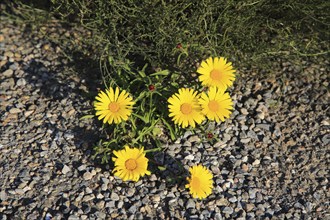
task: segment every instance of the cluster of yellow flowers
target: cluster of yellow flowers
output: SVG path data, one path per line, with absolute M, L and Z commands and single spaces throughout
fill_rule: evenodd
M 184 128 L 189 125 L 194 128 L 196 124 L 202 123 L 206 116 L 210 120 L 215 120 L 216 122 L 223 121 L 230 116 L 233 105 L 232 101 L 228 93 L 225 92 L 227 88 L 231 86 L 235 78 L 234 70 L 231 63 L 227 62 L 225 58 L 214 58 L 210 57 L 205 61 L 203 61 L 197 71 L 200 74 L 199 79 L 205 87 L 209 87 L 209 91 L 199 94 L 192 89 L 186 88 L 182 88 L 168 99 L 170 116 L 174 122 Z
M 196 124 L 200 124 L 206 118 L 218 122 L 230 117 L 230 114 L 233 108 L 233 104 L 229 94 L 225 92 L 228 87 L 232 85 L 235 79 L 234 70 L 231 63 L 226 61 L 224 57 L 216 58 L 209 57 L 206 61 L 203 61 L 197 71 L 200 74 L 199 79 L 204 86 L 209 87 L 208 92 L 204 92 L 200 94 L 192 89 L 186 88 L 182 88 L 168 99 L 170 116 L 174 122 L 184 128 L 188 126 L 195 127 Z M 102 91 L 98 94 L 94 106 L 99 120 L 103 120 L 103 123 L 116 124 L 127 120 L 132 113 L 132 108 L 135 103 L 129 93 L 124 90 L 120 91 L 118 87 L 114 89 L 110 88 L 104 92 Z M 149 175 L 150 171 L 147 170 L 148 164 L 148 159 L 146 158 L 144 148 L 132 148 L 125 146 L 123 150 L 113 151 L 114 157 L 111 159 L 115 162 L 114 174 L 125 181 L 131 180 L 136 181 L 145 175 Z M 212 173 L 205 167 L 201 165 L 196 165 L 189 168 L 190 177 L 187 177 L 188 184 L 186 185 L 193 197 L 202 199 L 207 197 L 211 193 L 213 186 Z

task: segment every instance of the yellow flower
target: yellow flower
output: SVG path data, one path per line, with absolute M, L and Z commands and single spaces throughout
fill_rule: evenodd
M 142 177 L 145 175 L 150 175 L 150 171 L 147 170 L 148 163 L 148 159 L 145 156 L 144 148 L 139 149 L 135 148 L 131 148 L 126 145 L 124 150 L 114 151 L 113 152 L 116 157 L 111 158 L 115 163 L 115 167 L 113 171 L 115 175 L 119 177 L 124 181 L 132 180 L 133 181 L 138 181 L 140 177 Z
M 209 195 L 211 194 L 213 187 L 213 179 L 212 181 L 213 176 L 211 172 L 208 169 L 201 165 L 196 165 L 192 167 L 189 170 L 191 177 L 187 177 L 188 184 L 186 184 L 186 188 L 189 188 L 191 193 L 194 198 L 204 199 L 205 198 Z
M 182 88 L 168 99 L 169 104 L 168 108 L 170 113 L 169 116 L 171 117 L 175 124 L 177 124 L 183 127 L 184 128 L 188 126 L 189 125 L 194 128 L 196 123 L 199 124 L 203 121 L 205 117 L 204 116 L 201 112 L 201 109 L 199 104 L 198 103 L 198 97 L 197 92 L 192 89 Z
M 126 121 L 131 114 L 132 112 L 132 106 L 134 103 L 128 93 L 124 90 L 120 92 L 118 87 L 114 90 L 112 87 L 104 92 L 102 90 L 95 99 L 97 100 L 94 105 L 96 112 L 96 116 L 98 116 L 98 119 L 101 120 L 103 119 L 103 123 L 109 122 L 107 123 L 112 124 L 113 122 L 117 124 L 122 121 Z
M 205 61 L 202 62 L 200 67 L 196 70 L 200 74 L 199 79 L 204 86 L 209 86 L 207 87 L 215 86 L 221 89 L 222 90 L 226 90 L 228 87 L 232 86 L 233 82 L 235 79 L 234 70 L 231 62 L 227 62 L 226 58 L 221 57 L 217 57 L 213 59 L 212 56 Z
M 215 120 L 216 122 L 223 121 L 226 119 L 224 118 L 229 118 L 232 110 L 233 110 L 233 103 L 231 98 L 229 95 L 229 93 L 225 93 L 224 90 L 217 89 L 216 87 L 211 87 L 208 93 L 202 93 L 200 98 L 199 99 L 199 104 L 201 105 L 202 109 L 202 113 L 210 120 Z

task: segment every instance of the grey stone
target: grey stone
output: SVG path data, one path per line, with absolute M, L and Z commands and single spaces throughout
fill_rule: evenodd
M 5 58 L 7 55 L 8 58 L 12 58 L 14 55 L 14 53 L 10 51 L 6 51 L 4 54 Z
M 311 212 L 313 208 L 313 204 L 310 202 L 306 202 L 305 207 L 306 207 L 306 211 L 309 212 Z
M 186 209 L 193 208 L 194 209 L 195 208 L 195 204 L 194 200 L 190 199 L 189 199 L 186 204 Z
M 231 139 L 231 135 L 230 135 L 226 133 L 224 135 L 223 141 L 226 142 L 230 140 Z
M 108 190 L 108 185 L 106 184 L 102 184 L 101 186 L 101 190 L 104 191 Z
M 88 216 L 86 215 L 82 215 L 80 216 L 81 220 L 87 220 L 88 218 Z
M 16 63 L 11 64 L 9 67 L 9 69 L 13 70 L 17 70 L 19 67 L 18 63 L 14 62 Z
M 86 170 L 87 166 L 84 164 L 78 167 L 79 172 L 80 171 L 82 171 Z
M 249 212 L 253 210 L 255 206 L 255 205 L 251 203 L 247 203 L 246 206 L 246 211 Z
M 194 136 L 190 136 L 188 139 L 188 141 L 192 143 L 197 142 L 201 141 L 200 140 L 199 136 L 197 135 L 192 135 Z
M 242 125 L 241 130 L 245 131 L 249 129 L 249 127 L 245 125 Z
M 98 211 L 100 212 L 96 212 L 95 214 L 97 217 L 97 219 L 102 219 L 100 220 L 105 219 L 106 219 L 107 216 L 106 213 L 102 212 Z
M 111 200 L 118 201 L 119 199 L 119 197 L 117 193 L 113 192 L 112 192 L 110 196 Z
M 100 211 L 101 210 L 103 209 L 105 205 L 105 201 L 101 200 L 102 201 L 99 201 L 96 205 Z
M 229 214 L 229 215 L 233 213 L 233 208 L 231 207 L 224 207 L 222 211 L 224 213 Z
M 252 130 L 249 130 L 247 133 L 247 137 L 248 137 L 254 140 L 258 140 L 257 134 Z
M 258 159 L 257 159 L 251 164 L 254 166 L 258 166 L 260 164 L 260 160 Z
M 72 170 L 71 169 L 71 168 L 66 165 L 64 165 L 62 169 L 62 173 L 65 175 Z
M 323 136 L 322 139 L 322 143 L 325 145 L 329 145 L 330 143 L 330 134 L 327 134 Z
M 266 212 L 267 213 L 271 216 L 273 216 L 275 212 L 273 209 L 267 209 Z
M 2 73 L 3 76 L 8 77 L 12 77 L 14 72 L 12 69 L 8 69 Z
M 251 138 L 244 138 L 240 140 L 240 142 L 245 144 L 250 142 L 251 140 Z
M 233 203 L 237 202 L 237 198 L 234 196 L 228 199 L 228 201 L 232 203 Z
M 321 199 L 321 195 L 317 192 L 316 191 L 313 195 L 313 196 L 316 200 L 320 200 Z
M 105 207 L 110 208 L 110 209 L 116 207 L 115 202 L 116 201 L 108 201 L 110 202 L 106 202 Z M 120 206 L 120 208 L 121 208 L 121 207 Z
M 93 194 L 88 194 L 90 195 L 86 195 L 83 197 L 83 201 L 86 201 L 87 202 L 94 199 L 95 197 L 95 195 Z
M 100 193 L 95 197 L 98 199 L 103 199 L 104 197 L 104 195 Z
M 107 178 L 102 177 L 101 179 L 104 184 L 107 185 L 109 184 L 110 180 Z
M 256 195 L 256 191 L 257 192 L 254 188 L 252 189 L 250 189 L 249 192 L 249 198 L 251 199 L 255 199 Z
M 14 114 L 16 114 L 22 112 L 22 110 L 17 108 L 11 108 L 9 111 L 9 113 Z
M 133 204 L 133 206 L 132 204 L 128 210 L 130 213 L 134 214 L 137 210 L 137 208 L 135 204 Z
M 23 78 L 21 78 L 17 80 L 16 85 L 17 86 L 19 87 L 27 85 L 26 84 L 26 80 Z
M 49 213 L 47 213 L 45 217 L 45 220 L 51 220 L 53 216 Z
M 190 154 L 188 155 L 183 159 L 188 160 L 194 160 L 195 156 L 194 158 L 194 155 Z
M 88 171 L 84 173 L 83 176 L 84 180 L 91 180 L 93 177 L 94 175 L 90 172 Z
M 124 203 L 123 201 L 119 201 L 117 207 L 120 209 L 123 207 Z
M 136 189 L 135 191 L 135 188 L 129 188 L 126 194 L 127 197 L 132 197 L 135 193 Z
M 15 82 L 13 78 L 9 78 L 5 80 L 1 83 L 1 87 L 4 89 L 13 88 L 15 84 Z
M 7 199 L 7 195 L 5 191 L 3 189 L 0 193 L 0 198 L 2 201 L 6 201 Z
M 271 130 L 270 129 L 270 124 L 256 124 L 256 127 L 258 127 L 267 131 Z
M 265 120 L 265 113 L 263 112 L 259 112 L 257 115 L 258 118 L 263 120 L 264 118 Z
M 70 215 L 68 218 L 68 220 L 80 220 L 78 219 L 80 218 L 75 215 Z
M 92 189 L 91 189 L 88 187 L 86 187 L 85 190 L 86 194 L 91 194 L 93 192 Z
M 244 115 L 248 115 L 249 113 L 247 109 L 245 108 L 241 108 L 240 112 Z

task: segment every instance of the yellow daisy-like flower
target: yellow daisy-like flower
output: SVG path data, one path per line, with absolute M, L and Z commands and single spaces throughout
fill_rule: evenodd
M 198 96 L 197 92 L 192 89 L 185 88 L 181 88 L 178 92 L 171 96 L 168 100 L 169 104 L 168 108 L 170 113 L 169 116 L 171 117 L 175 124 L 177 124 L 183 127 L 184 128 L 188 126 L 189 125 L 194 128 L 196 123 L 199 124 L 204 120 L 205 116 L 201 113 L 201 109 L 199 104 L 198 103 Z
M 225 90 L 229 87 L 233 85 L 233 81 L 235 80 L 235 74 L 234 76 L 235 71 L 232 66 L 232 62 L 227 62 L 226 58 L 222 57 L 217 58 L 219 57 L 214 58 L 210 57 L 205 61 L 202 62 L 200 67 L 196 70 L 200 74 L 199 79 L 201 81 L 202 85 L 210 87 L 215 86 L 221 89 L 221 90 Z
M 189 170 L 191 177 L 187 177 L 188 184 L 186 184 L 186 188 L 189 188 L 192 195 L 195 198 L 203 199 L 207 197 L 207 196 L 211 194 L 213 187 L 213 179 L 212 181 L 213 176 L 211 172 L 205 167 L 201 165 L 196 165 L 192 167 Z
M 113 122 L 117 124 L 123 121 L 126 121 L 131 114 L 132 112 L 132 106 L 134 102 L 127 92 L 124 90 L 120 92 L 118 87 L 116 87 L 116 89 L 111 88 L 105 91 L 106 92 L 101 91 L 96 98 L 97 101 L 96 101 L 94 105 L 96 112 L 96 116 L 98 116 L 98 119 L 101 120 L 103 119 L 103 123 L 107 123 L 112 124 Z
M 113 152 L 116 157 L 111 158 L 115 162 L 115 167 L 113 171 L 115 175 L 119 177 L 124 181 L 132 180 L 133 181 L 138 181 L 140 177 L 142 177 L 145 175 L 150 175 L 150 171 L 147 170 L 148 163 L 148 159 L 145 156 L 144 148 L 139 149 L 137 148 L 131 148 L 126 145 L 124 150 L 114 151 Z
M 214 120 L 218 123 L 219 121 L 223 121 L 226 119 L 224 118 L 229 118 L 232 110 L 233 110 L 233 103 L 229 93 L 225 93 L 224 90 L 221 90 L 215 87 L 211 87 L 208 92 L 209 93 L 202 93 L 200 98 L 199 99 L 199 104 L 201 105 L 202 109 L 202 113 L 210 120 Z

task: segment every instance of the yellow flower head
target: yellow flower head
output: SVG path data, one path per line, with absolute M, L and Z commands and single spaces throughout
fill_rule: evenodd
M 212 181 L 213 176 L 211 172 L 208 169 L 201 165 L 196 165 L 192 167 L 189 170 L 191 177 L 187 177 L 188 184 L 186 184 L 186 188 L 189 188 L 191 193 L 194 198 L 204 199 L 205 198 L 209 195 L 211 194 L 213 187 L 213 179 Z
M 96 112 L 96 116 L 98 116 L 98 119 L 101 120 L 103 119 L 103 123 L 107 123 L 112 124 L 113 122 L 117 124 L 123 121 L 126 121 L 131 114 L 132 112 L 132 106 L 134 103 L 128 93 L 124 90 L 120 92 L 118 86 L 115 90 L 112 88 L 106 90 L 105 92 L 101 91 L 96 98 L 97 101 L 96 101 L 94 105 Z
M 221 57 L 217 57 L 213 59 L 212 56 L 205 61 L 202 62 L 200 67 L 196 70 L 200 74 L 199 79 L 204 86 L 209 86 L 207 87 L 215 86 L 221 89 L 222 90 L 226 90 L 228 87 L 232 86 L 233 82 L 235 79 L 234 70 L 231 62 L 227 62 L 226 58 Z
M 202 93 L 200 98 L 199 99 L 199 104 L 201 105 L 202 109 L 202 113 L 210 120 L 215 120 L 216 122 L 223 121 L 226 119 L 224 118 L 229 118 L 232 110 L 233 110 L 233 103 L 231 98 L 229 95 L 229 93 L 225 93 L 224 90 L 217 89 L 216 87 L 211 87 L 208 93 Z
M 145 175 L 150 175 L 150 171 L 147 170 L 148 163 L 148 159 L 145 156 L 144 148 L 139 149 L 137 148 L 129 148 L 126 144 L 125 149 L 117 151 L 113 151 L 113 152 L 116 157 L 111 158 L 115 162 L 115 167 L 113 171 L 115 176 L 116 176 L 120 177 L 123 181 L 133 180 L 131 181 L 138 181 L 140 177 L 142 177 Z
M 192 89 L 182 88 L 168 99 L 169 104 L 168 108 L 170 113 L 169 116 L 171 117 L 175 124 L 177 124 L 183 127 L 184 128 L 188 126 L 189 125 L 194 128 L 196 123 L 200 124 L 204 119 L 205 118 L 201 112 L 201 109 L 199 104 L 198 103 L 198 97 L 197 92 Z

